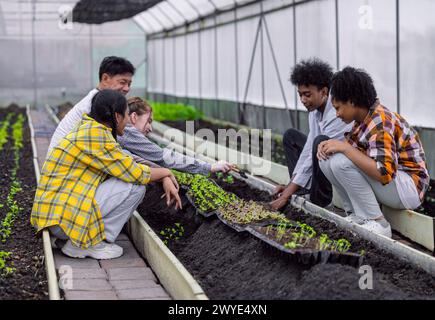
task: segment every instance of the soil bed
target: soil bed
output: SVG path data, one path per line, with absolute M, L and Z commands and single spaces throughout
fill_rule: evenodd
M 30 131 L 28 127 L 27 118 L 25 118 L 23 129 L 23 147 L 20 152 L 19 170 L 17 172 L 17 178 L 20 182 L 22 190 L 15 195 L 15 199 L 20 207 L 23 208 L 19 215 L 13 223 L 10 235 L 4 243 L 0 241 L 0 251 L 11 252 L 10 259 L 6 259 L 6 265 L 16 269 L 13 273 L 7 276 L 0 276 L 0 300 L 39 300 L 48 298 L 48 293 L 47 282 L 44 265 L 44 257 L 42 239 L 36 236 L 33 228 L 30 223 L 30 215 L 34 198 L 36 182 L 32 158 L 33 160 L 30 137 Z M 8 211 L 6 203 L 6 199 L 9 193 L 11 185 L 10 177 L 12 168 L 14 163 L 14 154 L 11 141 L 12 133 L 9 127 L 9 132 L 8 141 L 1 152 L 0 167 L 0 203 L 5 205 L 0 210 L 0 220 L 2 222 Z M 7 114 L 11 112 L 15 114 L 10 120 L 11 125 L 16 121 L 17 115 L 21 113 L 25 116 L 25 109 L 15 106 L 11 106 L 5 109 L 0 109 L 0 122 L 4 120 Z
M 184 199 L 184 209 L 178 212 L 167 208 L 164 202 L 159 199 L 163 192 L 160 185 L 153 184 L 148 187 L 145 200 L 138 209 L 140 213 L 161 238 L 167 241 L 169 247 L 199 283 L 211 299 L 435 299 L 435 279 L 424 271 L 413 267 L 394 256 L 377 248 L 370 243 L 344 230 L 337 229 L 335 225 L 327 221 L 287 208 L 284 212 L 291 220 L 303 222 L 311 226 L 319 233 L 326 233 L 332 238 L 345 238 L 352 243 L 351 252 L 365 251 L 364 263 L 373 268 L 373 290 L 360 290 L 359 285 L 360 275 L 357 268 L 339 264 L 319 264 L 312 266 L 304 265 L 277 253 L 258 239 L 246 232 L 237 233 L 214 217 L 206 219 L 195 214 L 195 208 Z M 267 193 L 252 189 L 242 181 L 235 180 L 234 184 L 228 185 L 219 180 L 215 181 L 227 190 L 246 200 L 253 198 L 262 201 L 267 201 L 271 198 Z M 184 232 L 180 239 L 175 241 L 160 235 L 160 231 L 177 223 L 183 226 Z

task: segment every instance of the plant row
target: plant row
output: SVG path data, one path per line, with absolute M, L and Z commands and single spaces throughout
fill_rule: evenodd
M 0 239 L 2 243 L 6 242 L 10 235 L 14 222 L 23 209 L 20 207 L 15 199 L 16 194 L 22 191 L 21 185 L 17 177 L 17 171 L 19 170 L 20 152 L 23 147 L 23 130 L 24 118 L 21 113 L 17 118 L 16 122 L 12 126 L 12 134 L 14 157 L 14 162 L 11 171 L 11 184 L 8 196 L 7 195 L 6 204 L 7 212 L 0 224 Z M 8 267 L 5 260 L 9 258 L 11 253 L 2 251 L 0 254 L 0 275 L 4 276 L 11 274 L 14 270 L 14 268 Z M 10 120 L 9 113 L 6 120 Z
M 8 139 L 8 131 L 10 124 L 11 117 L 13 116 L 13 113 L 9 113 L 6 117 L 5 120 L 0 123 L 0 150 L 2 150 Z

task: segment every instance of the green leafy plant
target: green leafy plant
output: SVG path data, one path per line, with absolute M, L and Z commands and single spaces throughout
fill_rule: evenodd
M 328 250 L 331 246 L 333 241 L 330 239 L 329 238 L 327 234 L 322 234 L 319 238 L 319 250 Z
M 172 172 L 180 185 L 186 186 L 190 186 L 191 183 L 194 177 L 194 175 L 193 174 L 185 173 L 174 170 L 172 170 Z
M 205 177 L 200 175 L 195 175 L 191 182 L 188 192 L 188 194 L 194 201 L 196 207 L 200 210 L 204 212 L 209 212 L 215 210 L 223 205 L 236 201 L 237 197 L 233 194 L 227 192 Z
M 351 245 L 351 244 L 348 240 L 344 239 L 340 239 L 334 242 L 335 250 L 341 252 L 346 252 L 350 249 Z
M 11 275 L 14 271 L 15 273 L 16 269 L 11 267 L 8 267 L 6 262 L 10 259 L 11 253 L 11 252 L 0 251 L 0 276 L 5 277 Z
M 232 175 L 228 174 L 227 175 L 221 172 L 216 172 L 215 175 L 217 179 L 225 182 L 229 184 L 233 184 L 234 182 L 234 177 Z
M 156 102 L 149 102 L 153 109 L 153 118 L 157 121 L 176 121 L 197 120 L 203 118 L 203 113 L 199 110 L 192 106 L 188 105 L 180 104 L 176 104 Z
M 2 150 L 5 143 L 7 142 L 8 138 L 8 130 L 10 125 L 10 121 L 13 115 L 13 113 L 8 113 L 5 119 L 5 120 L 0 123 L 0 150 Z
M 169 241 L 179 240 L 184 234 L 185 231 L 183 226 L 179 223 L 175 223 L 173 227 L 168 227 L 160 231 L 160 235 L 161 235 L 166 246 L 167 244 L 168 246 Z

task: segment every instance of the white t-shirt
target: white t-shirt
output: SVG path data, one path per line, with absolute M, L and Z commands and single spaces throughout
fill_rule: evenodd
M 87 96 L 85 97 L 72 108 L 65 116 L 61 121 L 57 127 L 53 135 L 48 149 L 47 156 L 48 156 L 53 148 L 58 145 L 61 140 L 68 134 L 81 122 L 83 115 L 90 113 L 91 109 L 92 100 L 98 91 L 98 89 L 94 89 L 89 92 Z

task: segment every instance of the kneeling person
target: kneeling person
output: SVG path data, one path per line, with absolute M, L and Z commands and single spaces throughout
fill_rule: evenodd
M 333 73 L 332 69 L 328 64 L 317 59 L 313 59 L 297 64 L 292 72 L 291 81 L 297 88 L 301 101 L 309 112 L 309 132 L 308 136 L 294 129 L 290 129 L 284 134 L 283 141 L 286 159 L 291 182 L 287 187 L 281 186 L 276 189 L 277 199 L 270 203 L 273 210 L 278 210 L 285 206 L 293 194 L 309 193 L 311 202 L 323 207 L 328 206 L 332 201 L 332 186 L 320 169 L 316 155 L 318 144 L 330 138 L 343 140 L 345 131 L 350 131 L 351 126 L 344 123 L 341 119 L 337 118 L 329 96 L 330 84 Z

